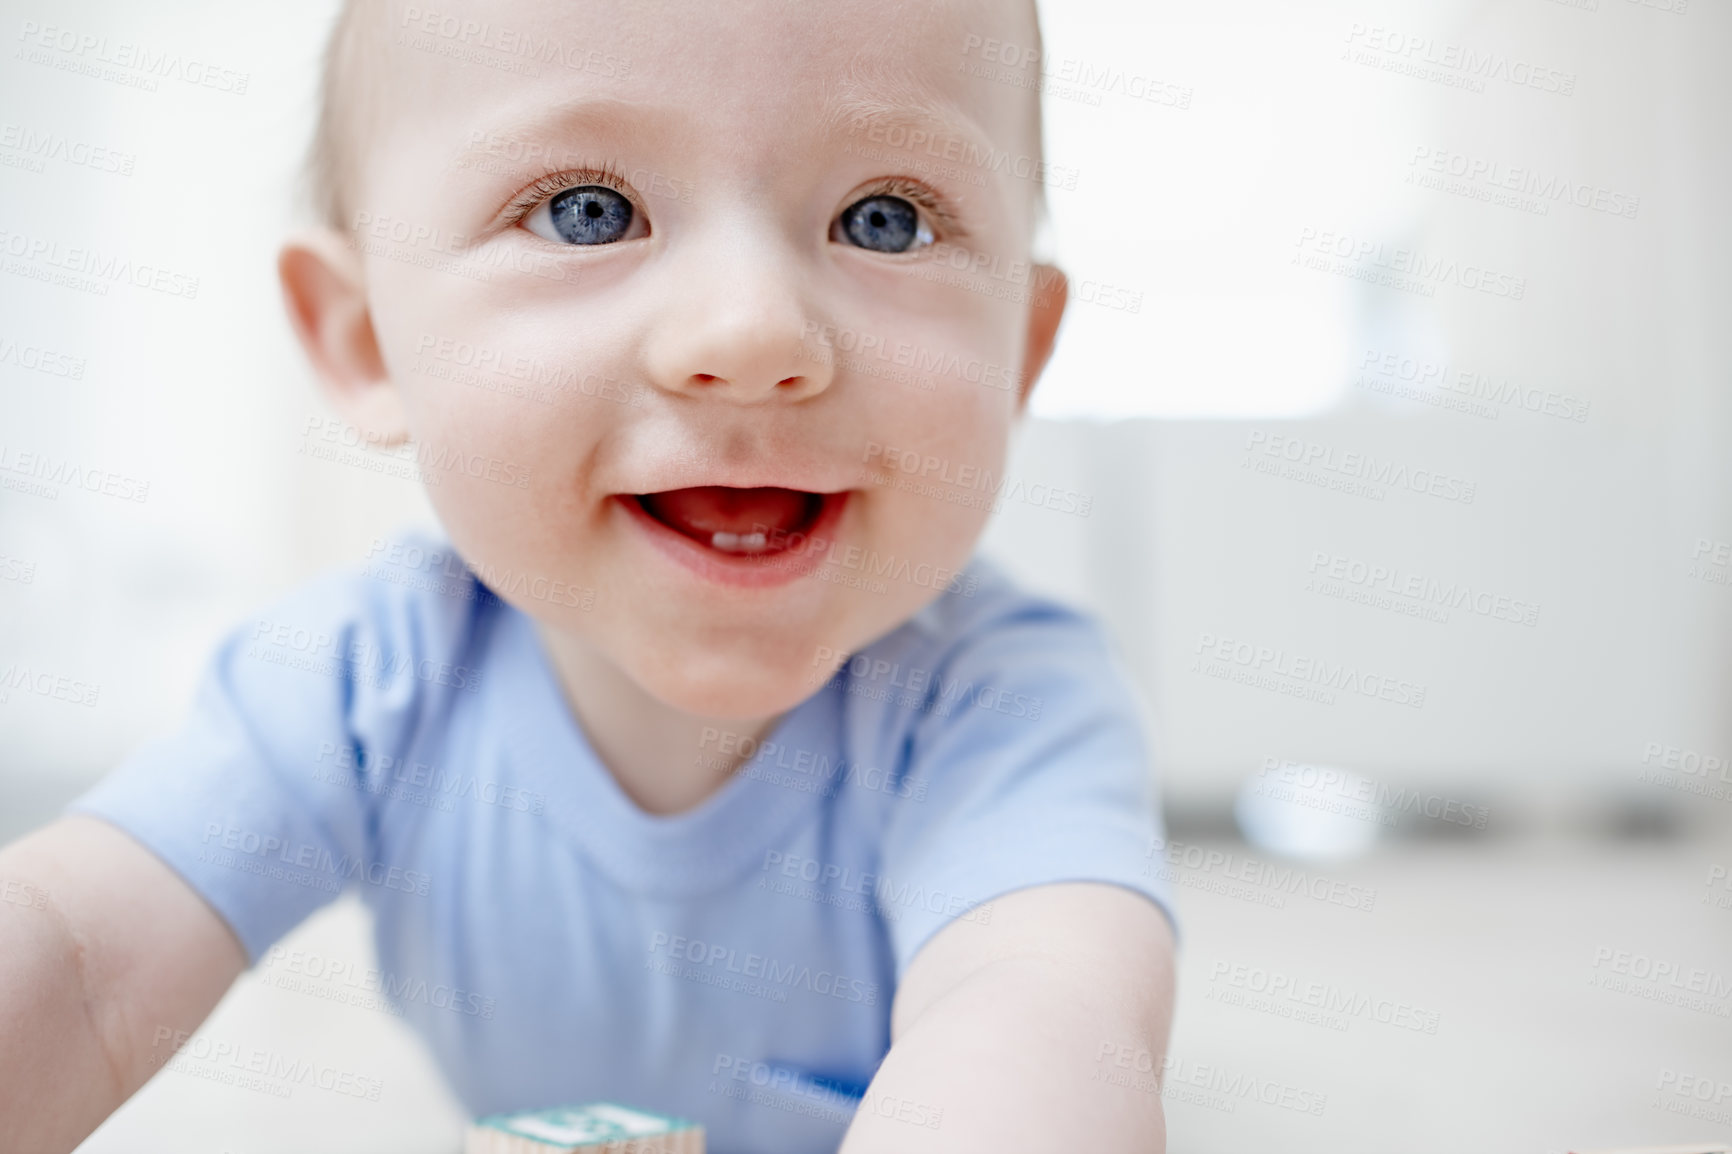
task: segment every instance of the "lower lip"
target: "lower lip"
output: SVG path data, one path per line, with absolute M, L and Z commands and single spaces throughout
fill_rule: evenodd
M 816 571 L 835 542 L 835 532 L 848 502 L 849 492 L 825 494 L 818 516 L 800 533 L 788 535 L 795 547 L 760 555 L 725 553 L 697 541 L 655 519 L 631 495 L 618 496 L 615 501 L 647 535 L 652 544 L 672 560 L 707 581 L 740 588 L 780 587 Z

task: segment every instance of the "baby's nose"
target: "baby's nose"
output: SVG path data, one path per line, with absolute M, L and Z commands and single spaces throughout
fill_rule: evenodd
M 801 293 L 802 273 L 793 254 L 767 258 L 760 252 L 752 260 L 690 261 L 680 270 L 669 269 L 676 283 L 666 298 L 667 306 L 652 328 L 645 354 L 648 377 L 659 388 L 688 395 L 707 395 L 740 403 L 759 403 L 776 399 L 795 401 L 812 397 L 829 388 L 833 374 L 830 360 L 809 350 L 804 339 L 809 311 Z

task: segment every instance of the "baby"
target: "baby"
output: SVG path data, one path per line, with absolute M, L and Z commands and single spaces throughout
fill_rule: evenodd
M 0 1149 L 69 1151 L 159 1068 L 238 976 L 313 911 L 350 888 L 373 910 L 382 990 L 425 1039 L 465 1108 L 478 1114 L 606 1098 L 702 1122 L 715 1154 L 1161 1150 L 1165 1141 L 1159 1089 L 1121 1070 L 1160 1070 L 1173 1000 L 1168 899 L 1146 856 L 1160 833 L 1135 706 L 1095 625 L 969 560 L 1003 471 L 1009 432 L 1051 350 L 1066 298 L 1063 276 L 1030 256 L 1041 199 L 1038 31 L 1032 5 L 1004 0 L 433 0 L 349 0 L 329 52 L 315 167 L 327 224 L 285 245 L 278 266 L 291 322 L 337 412 L 371 441 L 413 453 L 446 534 L 380 542 L 364 571 L 320 580 L 249 620 L 221 647 L 179 734 L 140 750 L 53 825 L 0 852 L 0 875 L 41 901 L 0 903 Z

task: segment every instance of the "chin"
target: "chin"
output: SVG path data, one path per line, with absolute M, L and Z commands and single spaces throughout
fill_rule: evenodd
M 812 664 L 816 644 L 803 648 L 800 659 L 753 661 L 739 654 L 685 654 L 684 659 L 665 667 L 629 671 L 643 689 L 672 708 L 701 718 L 736 720 L 759 719 L 786 713 L 817 692 L 835 671 L 835 663 Z
M 707 681 L 685 680 L 669 685 L 645 685 L 646 689 L 670 706 L 697 717 L 716 720 L 749 720 L 776 716 L 793 709 L 823 686 L 823 680 L 803 682 L 788 677 L 784 670 L 761 679 L 734 677 Z

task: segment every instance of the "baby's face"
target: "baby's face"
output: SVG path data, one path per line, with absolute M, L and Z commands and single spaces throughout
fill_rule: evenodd
M 891 630 L 959 579 L 991 505 L 1024 381 L 1043 363 L 1063 300 L 1062 283 L 1029 268 L 1031 97 L 1026 89 L 968 74 L 966 48 L 989 40 L 1030 41 L 1021 7 L 903 0 L 819 4 L 800 0 L 499 0 L 422 9 L 393 3 L 388 58 L 370 63 L 387 95 L 356 177 L 353 226 L 378 345 L 446 530 L 472 566 L 541 625 L 595 649 L 663 702 L 708 717 L 764 717 L 797 704 L 845 653 Z

